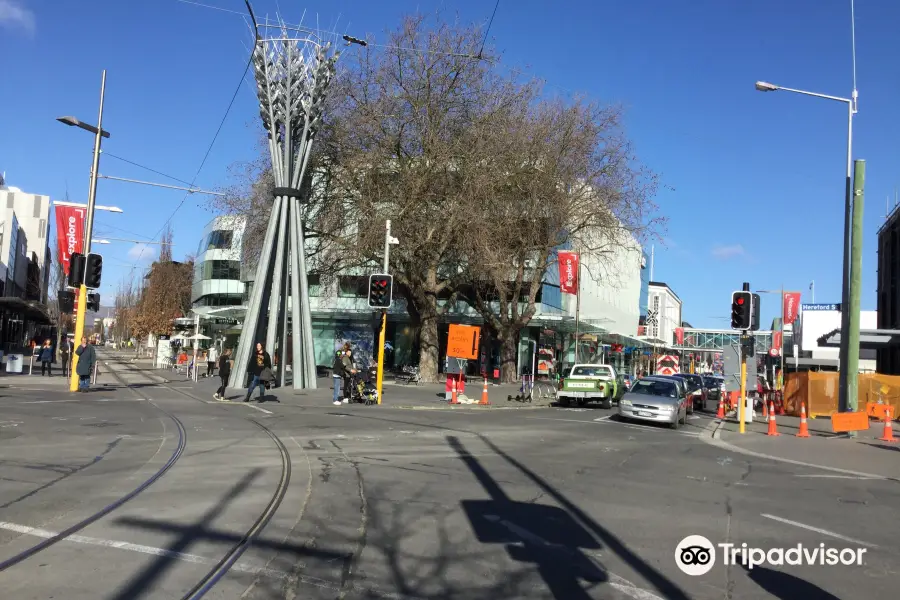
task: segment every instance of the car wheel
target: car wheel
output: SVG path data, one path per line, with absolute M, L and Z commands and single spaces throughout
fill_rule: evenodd
M 680 417 L 680 413 L 676 413 L 676 418 L 674 422 L 669 424 L 670 428 L 674 430 L 678 430 L 681 421 Z
M 612 407 L 612 400 L 610 399 L 605 399 L 604 401 L 603 399 L 601 406 L 605 409 L 611 409 Z

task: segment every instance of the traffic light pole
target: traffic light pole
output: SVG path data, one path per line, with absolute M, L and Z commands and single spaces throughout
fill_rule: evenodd
M 378 345 L 376 386 L 377 388 L 377 401 L 379 405 L 382 403 L 383 391 L 383 379 L 384 359 L 386 336 L 387 310 L 383 309 L 382 311 Z M 389 274 L 390 240 L 391 242 L 391 221 L 387 219 L 386 224 L 384 256 L 383 272 L 385 275 Z
M 740 401 L 738 409 L 739 425 L 739 433 L 744 435 L 745 429 L 746 386 L 747 366 L 747 355 L 745 341 L 748 334 L 748 330 L 742 330 L 741 345 L 740 343 L 741 353 L 740 395 Z M 750 310 L 751 320 L 755 310 L 752 304 L 754 295 L 750 294 L 751 302 Z M 743 286 L 743 292 L 750 292 L 750 284 L 744 281 Z
M 97 183 L 102 134 L 102 122 L 105 92 L 106 70 L 102 71 L 98 119 L 96 127 L 89 192 L 87 214 L 86 214 L 83 246 L 85 256 L 89 255 L 90 251 Z M 84 334 L 87 304 L 87 288 L 85 284 L 87 261 L 85 261 L 85 271 L 82 275 L 82 281 L 79 289 L 75 330 L 74 347 L 79 347 Z M 79 378 L 76 371 L 79 357 L 73 354 L 70 378 L 70 391 L 75 393 L 78 389 Z

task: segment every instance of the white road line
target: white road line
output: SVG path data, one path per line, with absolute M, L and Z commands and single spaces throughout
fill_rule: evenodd
M 269 415 L 273 414 L 274 413 L 270 411 L 262 408 L 251 403 L 242 403 L 246 406 L 253 409 Z
M 167 549 L 114 540 L 77 535 L 72 535 L 65 538 L 65 541 L 81 544 L 104 547 L 169 558 L 197 564 L 215 564 L 218 559 L 205 557 L 194 554 L 175 552 Z M 57 532 L 6 522 L 0 522 L 0 529 L 46 539 L 56 537 Z M 242 563 L 237 563 L 231 568 L 242 572 L 265 575 L 281 579 L 288 577 L 287 573 L 255 567 Z
M 877 545 L 872 544 L 823 529 L 801 523 L 769 514 L 761 514 L 762 517 L 790 525 L 812 531 L 848 542 L 868 547 L 877 548 Z
M 546 420 L 553 421 L 572 422 L 586 424 L 592 424 L 596 421 L 590 421 L 574 419 L 549 418 L 545 417 L 525 417 L 526 419 L 533 420 Z
M 852 475 L 841 475 L 819 474 L 805 474 L 803 475 L 795 475 L 795 477 L 806 478 L 828 478 L 841 479 L 864 480 L 879 480 L 878 478 L 862 476 Z
M 19 402 L 19 404 L 34 404 L 55 403 L 59 403 L 72 402 L 77 400 L 70 400 L 49 400 L 31 401 L 27 401 Z
M 594 418 L 594 422 L 602 422 L 610 419 L 612 415 L 606 415 L 606 416 L 595 419 Z

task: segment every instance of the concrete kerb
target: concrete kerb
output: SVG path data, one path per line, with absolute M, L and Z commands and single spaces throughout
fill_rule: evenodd
M 773 461 L 849 475 L 870 479 L 889 481 L 900 483 L 900 479 L 881 475 L 811 463 L 753 451 L 727 442 L 721 439 L 722 420 L 717 419 L 707 425 L 698 437 L 704 442 L 728 451 Z

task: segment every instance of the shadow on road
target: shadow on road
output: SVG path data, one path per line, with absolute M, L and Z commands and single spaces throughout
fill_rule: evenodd
M 775 598 L 782 600 L 809 599 L 822 600 L 840 600 L 838 597 L 803 579 L 783 572 L 759 566 L 752 569 L 742 566 L 750 579 Z

